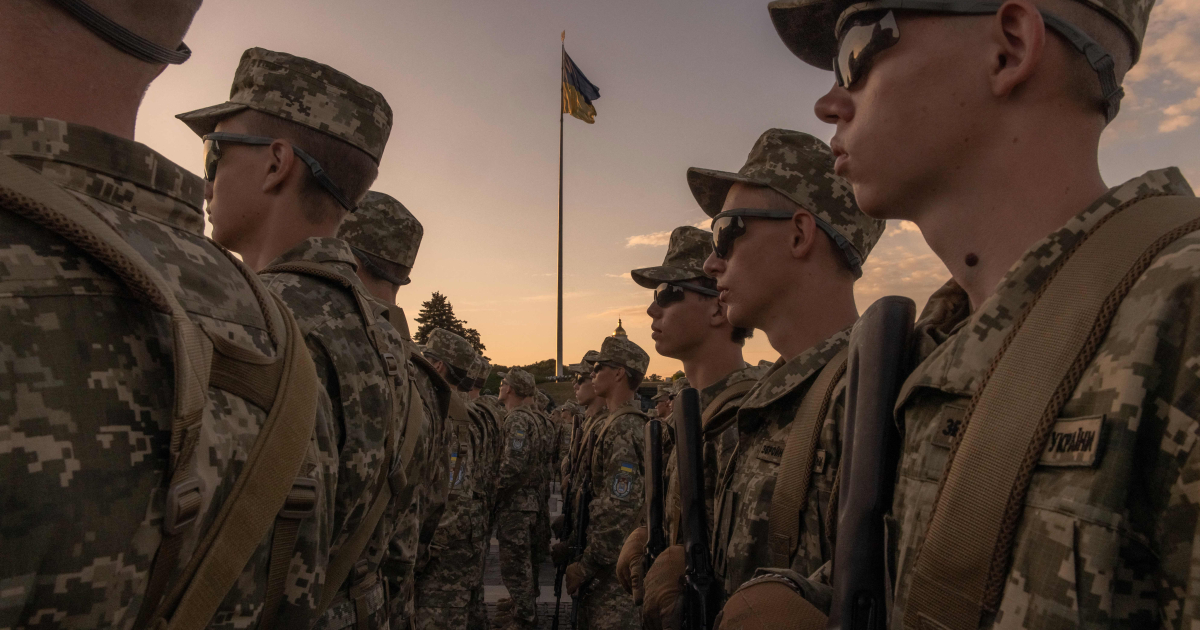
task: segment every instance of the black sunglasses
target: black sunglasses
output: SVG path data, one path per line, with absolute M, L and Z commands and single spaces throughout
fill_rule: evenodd
M 791 219 L 795 213 L 788 211 L 749 209 L 732 209 L 718 214 L 711 223 L 712 241 L 715 255 L 721 259 L 727 258 L 735 240 L 746 232 L 746 225 L 743 217 L 760 218 L 775 220 Z
M 836 84 L 847 89 L 863 78 L 869 70 L 873 59 L 878 53 L 895 45 L 901 35 L 892 9 L 971 15 L 983 15 L 996 13 L 1002 5 L 996 2 L 972 0 L 883 0 L 850 7 L 843 13 L 835 30 L 839 35 L 838 51 L 833 61 Z M 1101 106 L 1108 122 L 1117 116 L 1124 91 L 1116 82 L 1113 57 L 1101 45 L 1085 33 L 1064 20 L 1050 13 L 1042 12 L 1044 23 L 1065 38 L 1075 49 L 1085 55 L 1089 63 L 1098 76 L 1103 96 Z
M 713 297 L 717 297 L 720 295 L 719 291 L 702 286 L 690 283 L 678 282 L 665 282 L 658 285 L 654 292 L 654 302 L 660 307 L 665 308 L 671 304 L 683 300 L 685 295 L 685 290 Z
M 603 368 L 619 369 L 622 367 L 611 363 L 598 361 L 593 364 L 592 374 L 598 374 Z
M 222 132 L 215 132 L 203 136 L 204 146 L 204 178 L 210 182 L 215 181 L 217 166 L 221 156 L 221 143 L 227 143 L 260 146 L 270 146 L 276 139 L 264 137 Z M 319 162 L 298 147 L 292 146 L 293 151 L 310 169 L 317 182 L 343 207 L 350 212 L 355 212 L 357 208 L 328 176 L 321 166 Z

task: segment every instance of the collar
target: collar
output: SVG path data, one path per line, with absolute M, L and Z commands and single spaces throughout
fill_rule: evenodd
M 903 385 L 896 406 L 898 411 L 917 388 L 927 387 L 962 396 L 973 395 L 1015 321 L 1029 306 L 1049 275 L 1064 260 L 1064 255 L 1086 236 L 1101 220 L 1123 204 L 1140 196 L 1156 192 L 1190 197 L 1194 194 L 1178 168 L 1153 170 L 1111 189 L 1063 226 L 1031 246 L 1005 275 L 992 295 L 974 312 L 970 312 L 965 291 L 952 280 L 932 296 L 917 324 L 919 364 Z
M 333 237 L 312 237 L 301 242 L 271 262 L 270 266 L 291 262 L 303 261 L 326 264 L 331 263 L 342 263 L 349 266 L 351 274 L 357 270 L 358 264 L 348 244 L 343 240 Z
M 119 208 L 195 234 L 204 234 L 204 181 L 146 146 L 90 127 L 47 118 L 0 115 L 0 152 L 17 160 L 67 189 Z
M 755 365 L 744 364 L 742 368 L 735 370 L 713 384 L 699 391 L 702 410 L 706 410 L 710 403 L 728 388 L 741 382 L 751 380 L 756 381 L 768 371 Z
M 740 410 L 757 410 L 765 408 L 797 390 L 806 383 L 839 352 L 847 346 L 851 327 L 848 327 L 789 360 L 780 359 L 763 375 L 757 384 L 742 400 Z

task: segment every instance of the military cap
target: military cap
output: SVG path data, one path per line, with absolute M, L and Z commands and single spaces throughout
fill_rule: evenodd
M 250 109 L 297 123 L 351 144 L 370 155 L 376 163 L 380 162 L 392 125 L 392 109 L 379 92 L 328 66 L 305 58 L 261 48 L 251 48 L 244 52 L 235 73 L 229 99 L 224 103 L 181 114 L 176 116 L 200 136 L 212 133 L 220 120 L 245 110 Z
M 521 368 L 515 367 L 510 369 L 506 372 L 500 373 L 504 384 L 507 384 L 518 396 L 525 397 L 534 396 L 536 391 L 535 380 L 531 374 Z
M 838 44 L 837 24 L 844 12 L 850 7 L 869 9 L 873 3 L 865 3 L 852 0 L 773 0 L 768 6 L 771 19 L 780 37 L 791 51 L 803 61 L 818 68 L 832 71 L 832 61 L 837 54 Z M 1151 11 L 1155 3 L 1151 0 L 1078 0 L 1085 6 L 1097 11 L 1120 26 L 1126 34 L 1130 43 L 1133 63 L 1139 58 Z
M 476 356 L 473 346 L 463 337 L 447 330 L 439 328 L 432 331 L 426 343 L 425 354 L 443 362 L 463 372 L 469 370 Z
M 674 229 L 671 234 L 666 255 L 661 266 L 631 270 L 631 277 L 640 286 L 653 289 L 661 283 L 691 280 L 708 276 L 703 269 L 704 262 L 713 251 L 712 232 L 691 226 L 683 226 Z
M 423 226 L 400 202 L 388 195 L 370 190 L 359 203 L 357 212 L 348 214 L 339 228 L 338 237 L 344 240 L 353 248 L 410 269 L 414 266 L 418 251 L 423 235 Z M 381 275 L 394 284 L 408 284 L 409 278 L 390 278 Z
M 536 389 L 535 392 L 534 397 L 537 402 L 539 409 L 544 409 L 548 406 L 550 402 L 550 398 L 545 392 L 540 389 Z
M 656 394 L 650 399 L 656 402 L 667 398 L 674 395 L 674 393 L 671 389 L 670 384 L 666 384 L 662 385 L 658 385 Z
M 626 338 L 616 337 L 606 337 L 603 342 L 597 362 L 610 363 L 644 375 L 648 367 L 649 357 L 647 353 L 636 344 Z
M 671 394 L 677 395 L 684 389 L 690 387 L 690 383 L 686 377 L 680 377 L 671 381 Z
M 769 129 L 761 135 L 752 148 L 743 167 L 736 173 L 692 167 L 687 170 L 687 179 L 693 195 L 706 214 L 713 217 L 721 212 L 728 192 L 735 182 L 772 188 L 812 214 L 819 225 L 842 250 L 852 268 L 858 273 L 870 252 L 883 234 L 887 222 L 869 217 L 858 208 L 849 182 L 834 174 L 834 158 L 830 149 L 824 142 L 808 134 L 784 129 Z
M 590 350 L 585 353 L 580 363 L 569 365 L 567 369 L 571 372 L 578 374 L 590 374 L 592 371 L 592 367 L 599 357 L 599 352 L 594 350 Z

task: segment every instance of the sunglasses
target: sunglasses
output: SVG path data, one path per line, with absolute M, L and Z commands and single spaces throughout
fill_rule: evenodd
M 618 369 L 622 367 L 617 365 L 605 362 L 596 362 L 593 366 L 592 373 L 593 375 L 597 374 L 605 368 Z
M 691 291 L 699 294 L 713 297 L 717 297 L 720 295 L 719 291 L 702 286 L 690 283 L 676 282 L 665 282 L 658 285 L 654 292 L 654 301 L 660 308 L 665 308 L 671 304 L 683 300 L 685 296 L 685 291 Z
M 711 223 L 712 241 L 715 255 L 721 259 L 726 259 L 730 253 L 734 240 L 746 233 L 746 225 L 743 217 L 777 220 L 791 219 L 794 213 L 790 211 L 781 211 L 750 209 L 733 209 L 717 214 Z
M 276 139 L 264 137 L 222 132 L 215 132 L 203 136 L 204 145 L 204 177 L 209 182 L 215 181 L 217 166 L 222 155 L 221 143 L 261 146 L 270 146 Z M 293 153 L 308 166 L 319 185 L 323 188 L 343 207 L 350 212 L 355 212 L 357 208 L 328 176 L 318 161 L 297 147 L 292 146 Z
M 833 61 L 836 84 L 847 89 L 862 79 L 867 73 L 875 56 L 896 44 L 901 35 L 892 9 L 970 15 L 995 14 L 1002 5 L 996 2 L 972 0 L 883 0 L 849 7 L 840 19 L 835 31 L 840 34 L 838 51 Z M 1052 14 L 1043 12 L 1042 17 L 1047 26 L 1060 34 L 1078 51 L 1085 55 L 1089 63 L 1098 76 L 1103 96 L 1101 106 L 1108 122 L 1117 116 L 1124 91 L 1116 82 L 1113 57 L 1101 45 L 1081 30 Z

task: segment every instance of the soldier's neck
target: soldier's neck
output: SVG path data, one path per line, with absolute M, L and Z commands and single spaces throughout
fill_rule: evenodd
M 593 416 L 602 411 L 606 406 L 606 400 L 597 396 L 589 404 L 587 410 L 587 416 Z
M 742 346 L 731 341 L 726 335 L 720 344 L 707 344 L 702 350 L 687 358 L 681 358 L 685 375 L 690 385 L 698 390 L 702 390 L 716 383 L 731 373 L 744 367 L 745 363 L 742 353 Z
M 283 254 L 310 238 L 336 237 L 338 224 L 334 223 L 313 224 L 303 217 L 296 202 L 283 199 L 274 207 L 263 214 L 265 222 L 257 232 L 256 237 L 242 244 L 235 251 L 242 256 L 244 262 L 252 269 L 257 272 L 267 267 Z
M 634 393 L 626 388 L 622 387 L 620 392 L 615 392 L 609 395 L 605 400 L 609 410 L 615 410 L 629 403 L 634 397 Z

